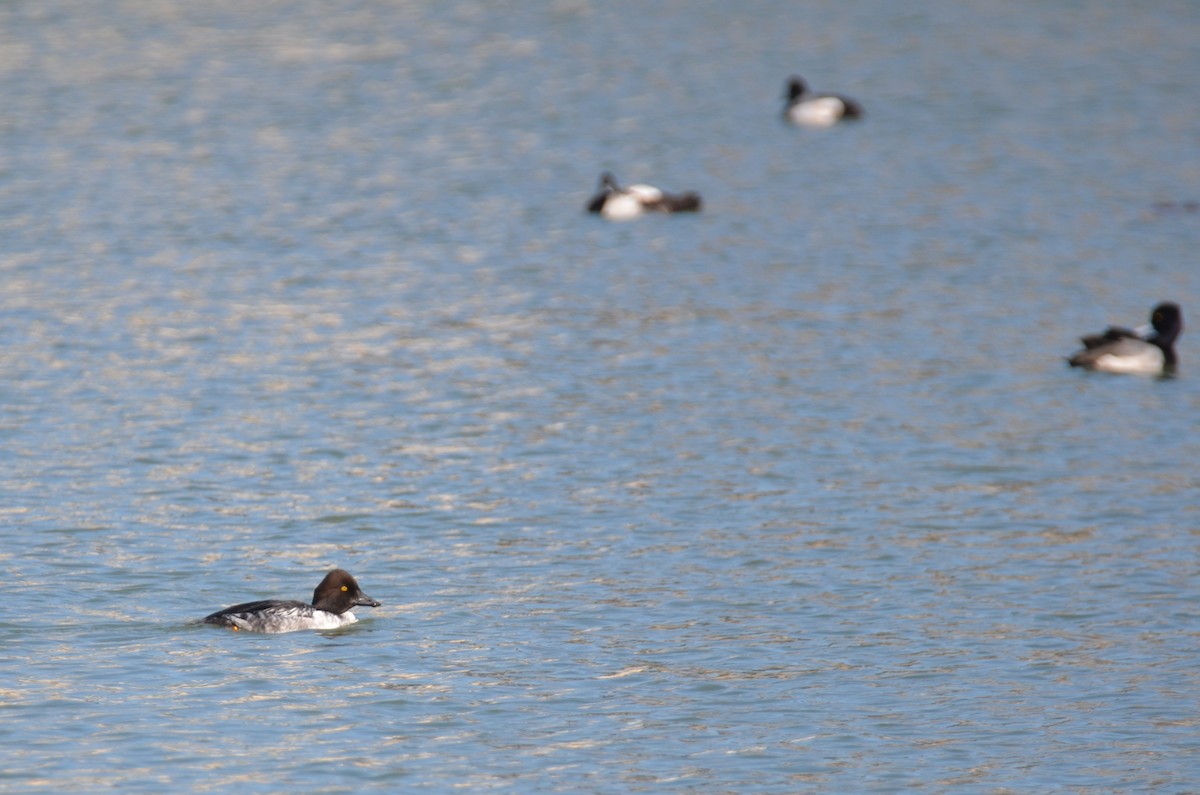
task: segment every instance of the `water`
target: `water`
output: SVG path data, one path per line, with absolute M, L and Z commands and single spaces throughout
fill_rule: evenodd
M 1191 791 L 1198 777 L 1198 685 L 1196 353 L 1185 331 L 1177 379 L 1090 376 L 1065 368 L 1077 334 L 1142 321 L 1155 301 L 1177 299 L 1190 319 L 1198 306 L 1197 6 L 1187 3 L 704 3 L 140 3 L 117 6 L 49 0 L 0 6 L 0 406 L 6 611 L 0 622 L 0 791 L 861 792 Z M 333 565 L 348 567 L 383 605 L 343 632 L 252 637 L 187 624 L 234 601 L 304 597 Z M 612 225 L 581 212 L 600 172 L 705 195 L 703 214 Z M 791 72 L 861 99 L 870 115 L 861 125 L 811 133 L 778 120 L 784 80 Z

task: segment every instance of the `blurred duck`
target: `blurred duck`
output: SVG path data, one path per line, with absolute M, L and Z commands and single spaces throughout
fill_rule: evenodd
M 633 218 L 648 212 L 672 213 L 679 212 L 695 212 L 701 210 L 701 197 L 696 193 L 668 194 L 655 187 L 642 184 L 636 184 L 621 188 L 611 173 L 605 172 L 601 175 L 598 193 L 588 202 L 587 211 L 612 220 L 623 220 Z
M 1150 329 L 1133 330 L 1120 327 L 1110 327 L 1102 333 L 1080 338 L 1085 348 L 1068 359 L 1070 366 L 1111 373 L 1156 374 L 1172 373 L 1178 363 L 1174 345 L 1184 327 L 1180 307 L 1172 302 L 1164 302 L 1157 305 L 1151 313 Z
M 865 114 L 861 105 L 856 101 L 840 94 L 830 93 L 812 93 L 801 76 L 793 76 L 788 79 L 785 97 L 787 103 L 784 110 L 785 119 L 796 125 L 812 127 L 829 127 L 844 119 L 850 120 L 862 118 Z

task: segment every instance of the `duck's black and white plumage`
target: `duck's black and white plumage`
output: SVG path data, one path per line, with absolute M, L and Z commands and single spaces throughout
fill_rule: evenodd
M 696 212 L 701 209 L 702 200 L 699 194 L 691 191 L 679 194 L 670 194 L 650 185 L 638 184 L 620 187 L 611 173 L 605 171 L 601 176 L 598 192 L 590 199 L 586 207 L 587 211 L 612 220 L 623 220 L 637 217 L 643 214 L 653 212 L 663 213 Z
M 200 623 L 210 624 L 238 630 L 267 633 L 280 633 L 305 629 L 328 630 L 354 623 L 358 620 L 350 610 L 356 606 L 379 607 L 380 603 L 363 593 L 354 577 L 341 568 L 328 573 L 314 591 L 312 604 L 287 600 L 265 600 L 239 604 L 211 614 L 202 619 Z
M 858 102 L 848 97 L 834 93 L 812 93 L 803 77 L 793 76 L 788 79 L 785 94 L 786 104 L 784 110 L 785 119 L 794 124 L 811 127 L 829 127 L 843 120 L 861 119 L 865 114 L 863 108 Z
M 1182 313 L 1179 306 L 1172 302 L 1164 302 L 1157 305 L 1151 313 L 1151 331 L 1146 333 L 1121 327 L 1110 327 L 1100 334 L 1081 337 L 1084 348 L 1068 359 L 1070 366 L 1105 372 L 1159 375 L 1173 372 L 1179 361 L 1173 346 L 1183 329 Z

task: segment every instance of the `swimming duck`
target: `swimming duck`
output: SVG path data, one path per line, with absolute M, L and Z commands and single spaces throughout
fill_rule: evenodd
M 851 98 L 835 93 L 812 93 L 801 76 L 791 76 L 787 83 L 785 95 L 786 103 L 783 116 L 790 122 L 801 126 L 818 127 L 829 127 L 844 119 L 850 120 L 862 118 L 865 114 L 861 105 Z
M 621 188 L 611 173 L 605 171 L 601 176 L 598 192 L 588 201 L 587 211 L 612 220 L 623 220 L 633 218 L 648 212 L 672 213 L 679 212 L 698 212 L 701 208 L 702 200 L 698 193 L 689 191 L 681 194 L 669 194 L 653 186 L 640 183 Z
M 1182 314 L 1179 306 L 1172 302 L 1161 302 L 1151 312 L 1151 334 L 1120 327 L 1110 327 L 1100 334 L 1090 335 L 1080 338 L 1085 348 L 1067 359 L 1071 366 L 1112 373 L 1158 374 L 1174 372 L 1178 359 L 1173 345 L 1183 330 Z
M 364 593 L 353 576 L 343 569 L 334 569 L 327 574 L 314 591 L 312 604 L 289 600 L 262 600 L 240 604 L 212 613 L 199 622 L 239 630 L 267 633 L 280 633 L 307 629 L 328 630 L 354 623 L 358 620 L 350 609 L 357 606 L 379 607 L 380 603 Z

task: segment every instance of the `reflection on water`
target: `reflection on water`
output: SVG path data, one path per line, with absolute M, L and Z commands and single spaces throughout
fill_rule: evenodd
M 191 6 L 149 1 L 111 15 L 51 2 L 0 8 L 0 71 L 7 113 L 0 130 L 2 479 L 11 611 L 1 622 L 4 774 L 18 790 L 365 791 L 411 787 L 581 792 L 1186 788 L 1193 779 L 1196 620 L 1192 410 L 1199 404 L 1185 332 L 1178 379 L 1091 377 L 1065 367 L 1076 337 L 1168 298 L 1194 307 L 1195 97 L 1190 6 L 1088 12 L 927 2 L 899 7 L 630 8 L 582 2 L 511 8 L 472 4 Z M 337 564 L 353 570 L 385 605 L 345 631 L 262 637 L 187 624 L 236 600 L 306 596 L 316 576 Z M 704 213 L 613 225 L 582 208 L 604 168 L 629 181 L 693 187 L 705 196 Z M 853 129 L 797 130 L 779 119 L 781 81 L 793 71 L 862 99 L 872 113 Z

